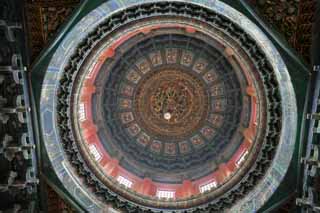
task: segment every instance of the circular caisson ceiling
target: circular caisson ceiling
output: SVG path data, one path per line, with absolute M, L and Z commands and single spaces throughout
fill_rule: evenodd
M 284 152 L 282 146 L 286 146 L 289 156 L 284 161 L 289 164 L 291 153 L 290 146 L 295 138 L 286 132 L 295 128 L 295 117 L 284 108 L 289 105 L 291 110 L 295 111 L 295 102 L 289 77 L 284 66 L 279 70 L 276 63 L 271 59 L 269 49 L 262 49 L 261 42 L 235 21 L 217 11 L 214 6 L 172 1 L 158 1 L 150 2 L 138 1 L 138 3 L 106 15 L 80 39 L 72 43 L 73 48 L 60 65 L 59 75 L 55 76 L 56 86 L 52 94 L 48 92 L 46 83 L 53 77 L 47 74 L 42 94 L 44 107 L 48 101 L 48 94 L 54 95 L 53 111 L 58 123 L 51 125 L 57 129 L 55 136 L 61 143 L 64 162 L 64 169 L 73 174 L 73 180 L 84 184 L 81 188 L 101 205 L 112 204 L 125 211 L 195 211 L 212 212 L 241 207 L 242 203 L 251 196 L 269 175 L 280 152 Z M 42 121 L 48 122 L 47 110 L 43 110 Z M 288 165 L 281 165 L 282 170 L 278 181 L 282 178 Z M 280 75 L 287 76 L 287 82 L 280 82 Z M 100 13 L 105 6 L 112 7 L 112 2 L 101 6 Z M 233 9 L 217 1 L 216 6 L 220 4 L 232 11 Z M 262 203 L 271 195 L 267 194 Z M 46 137 L 46 128 L 43 129 Z

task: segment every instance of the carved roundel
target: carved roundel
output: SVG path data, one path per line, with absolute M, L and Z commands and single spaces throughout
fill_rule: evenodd
M 264 134 L 265 110 L 261 105 L 265 100 L 265 94 L 261 91 L 263 86 L 260 82 L 260 77 L 255 75 L 256 68 L 248 69 L 253 63 L 235 42 L 210 28 L 204 30 L 199 27 L 205 24 L 188 18 L 177 20 L 167 17 L 145 20 L 126 26 L 127 34 L 120 30 L 113 35 L 114 40 L 107 39 L 100 41 L 87 57 L 77 74 L 72 94 L 74 98 L 72 104 L 75 123 L 73 131 L 78 133 L 76 139 L 78 146 L 86 152 L 94 155 L 98 165 L 91 165 L 105 176 L 116 179 L 120 177 L 135 185 L 131 189 L 142 196 L 147 196 L 150 202 L 157 202 L 157 192 L 163 188 L 174 193 L 173 199 L 189 199 L 196 195 L 201 197 L 207 184 L 214 184 L 207 190 L 213 193 L 219 190 L 225 190 L 234 181 L 242 177 L 240 169 L 246 170 L 246 162 L 254 161 L 255 151 L 261 144 Z M 150 191 L 142 192 L 138 187 L 144 187 L 146 179 L 156 188 L 155 192 Z M 185 182 L 190 182 L 193 187 L 184 189 Z M 125 196 L 133 196 L 129 191 Z M 173 201 L 167 201 L 171 205 L 175 205 Z
M 199 5 L 173 1 L 159 2 L 155 1 L 120 10 L 107 18 L 81 40 L 60 76 L 57 94 L 56 114 L 58 121 L 58 133 L 69 161 L 97 199 L 108 204 L 112 203 L 126 211 L 142 211 L 175 210 L 192 211 L 196 209 L 206 212 L 220 211 L 231 207 L 249 193 L 266 173 L 275 155 L 281 135 L 283 115 L 280 86 L 274 68 L 268 60 L 263 50 L 241 27 L 222 15 Z

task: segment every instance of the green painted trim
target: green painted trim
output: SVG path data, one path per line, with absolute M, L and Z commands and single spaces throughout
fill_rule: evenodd
M 268 206 L 268 208 L 265 208 L 258 211 L 259 213 L 263 213 L 276 212 L 276 210 L 280 207 L 290 199 L 295 196 L 295 193 L 294 192 L 290 194 L 287 196 L 283 196 L 281 199 L 280 196 L 278 201 L 273 203 L 272 205 Z M 278 212 L 280 212 L 279 210 Z M 292 211 L 291 213 L 293 213 Z
M 55 173 L 54 175 L 51 171 L 47 171 L 45 175 L 43 172 L 41 178 L 59 195 L 66 203 L 70 204 L 72 208 L 76 210 L 76 212 L 86 212 L 81 206 L 76 203 L 70 195 L 64 188 L 61 184 L 57 184 L 58 182 L 58 180 L 56 180 Z

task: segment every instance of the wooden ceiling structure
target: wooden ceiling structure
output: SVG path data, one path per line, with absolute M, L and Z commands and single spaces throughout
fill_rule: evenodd
M 315 8 L 316 0 L 293 0 L 281 1 L 255 0 L 248 0 L 257 13 L 273 28 L 275 28 L 290 45 L 293 48 L 299 53 L 306 63 L 309 63 L 310 59 L 310 49 L 312 37 L 312 31 L 313 15 Z M 80 0 L 26 0 L 25 5 L 25 14 L 26 20 L 27 38 L 29 49 L 30 62 L 29 66 L 32 66 L 32 64 L 55 36 L 59 34 L 59 30 L 62 25 L 64 25 L 74 10 L 80 4 Z M 49 212 L 55 212 L 57 209 L 69 212 L 74 212 L 48 185 L 48 208 Z M 295 199 L 290 199 L 288 204 L 282 207 L 278 212 L 290 212 L 290 209 L 294 208 L 292 204 Z

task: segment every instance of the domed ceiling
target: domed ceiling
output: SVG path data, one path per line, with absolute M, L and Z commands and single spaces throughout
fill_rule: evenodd
M 125 212 L 188 211 L 211 212 L 229 210 L 237 212 L 258 209 L 267 201 L 286 173 L 291 158 L 296 129 L 296 105 L 293 90 L 287 70 L 279 54 L 272 44 L 257 27 L 244 16 L 229 6 L 219 1 L 123 1 L 106 2 L 81 20 L 68 35 L 51 60 L 42 89 L 41 108 L 42 132 L 50 160 L 60 180 L 66 185 L 77 189 L 69 193 L 86 202 L 88 211 L 99 211 L 110 205 Z

